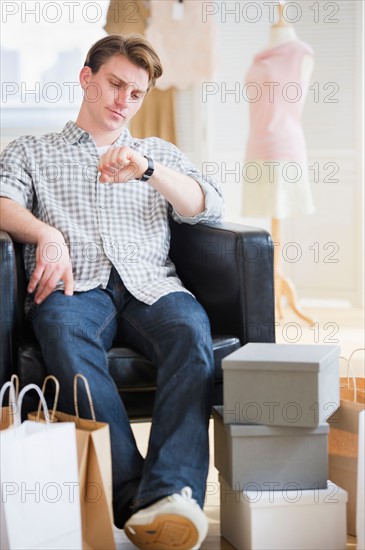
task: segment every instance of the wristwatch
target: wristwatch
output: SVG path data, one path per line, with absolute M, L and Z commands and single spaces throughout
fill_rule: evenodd
M 143 182 L 148 181 L 154 172 L 154 162 L 152 158 L 145 156 L 143 157 L 146 158 L 148 162 L 148 167 L 147 169 L 139 180 Z

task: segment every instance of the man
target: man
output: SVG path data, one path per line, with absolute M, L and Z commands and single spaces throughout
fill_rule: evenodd
M 11 143 L 2 154 L 1 207 L 1 227 L 24 245 L 24 260 L 29 281 L 26 311 L 40 344 L 47 369 L 61 381 L 63 409 L 72 411 L 72 381 L 76 371 L 84 374 L 89 382 L 98 419 L 110 424 L 113 470 L 113 502 L 115 522 L 139 548 L 198 549 L 207 532 L 207 520 L 202 510 L 208 465 L 208 432 L 213 374 L 213 354 L 208 319 L 200 304 L 182 285 L 168 256 L 170 235 L 168 222 L 169 214 L 177 221 L 191 224 L 221 220 L 223 205 L 220 190 L 212 180 L 204 177 L 176 147 L 157 138 L 134 140 L 124 125 L 136 114 L 148 92 L 162 73 L 160 61 L 150 44 L 139 35 L 111 35 L 100 40 L 91 47 L 79 77 L 84 96 L 76 123 L 69 121 L 60 134 L 51 133 L 39 138 L 24 136 Z M 137 448 L 126 413 L 108 370 L 107 354 L 118 332 L 125 343 L 146 355 L 157 368 L 157 393 L 147 457 L 143 459 Z M 80 416 L 89 417 L 87 398 L 80 395 Z

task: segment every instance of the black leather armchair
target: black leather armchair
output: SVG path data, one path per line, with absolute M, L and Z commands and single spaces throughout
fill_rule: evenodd
M 222 380 L 221 359 L 247 342 L 274 342 L 274 333 L 273 244 L 270 236 L 265 230 L 228 223 L 213 226 L 201 225 L 190 226 L 171 221 L 171 242 L 170 255 L 185 286 L 192 291 L 204 307 L 209 317 L 214 338 L 215 380 L 214 405 L 222 404 Z M 23 306 L 26 289 L 26 282 L 20 244 L 14 243 L 6 232 L 0 232 L 0 270 L 1 330 L 0 385 L 9 379 L 12 372 L 20 376 L 21 387 L 31 382 L 41 385 L 46 374 L 38 344 L 31 329 L 24 320 Z M 135 350 L 124 348 L 121 341 L 117 341 L 109 353 L 110 370 L 130 417 L 134 419 L 151 418 L 155 389 L 155 367 Z M 29 393 L 24 412 L 35 407 L 32 397 Z

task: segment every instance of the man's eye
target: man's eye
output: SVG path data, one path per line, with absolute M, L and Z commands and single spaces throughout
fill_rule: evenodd
M 115 82 L 110 82 L 111 86 L 116 87 L 120 87 L 120 84 Z

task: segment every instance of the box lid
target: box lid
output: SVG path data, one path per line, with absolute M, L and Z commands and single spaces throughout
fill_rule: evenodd
M 323 424 L 312 427 L 273 426 L 248 423 L 223 423 L 224 407 L 222 406 L 213 406 L 213 416 L 214 420 L 222 424 L 230 437 L 240 437 L 244 438 L 251 437 L 263 437 L 267 436 L 272 437 L 306 436 L 319 435 L 328 435 L 330 428 L 329 424 Z
M 340 352 L 340 347 L 332 345 L 315 345 L 256 343 L 249 343 L 225 357 L 222 361 L 222 369 L 248 371 L 252 370 L 267 371 L 273 370 L 278 371 L 294 371 L 317 372 L 327 366 L 330 362 L 339 358 Z

